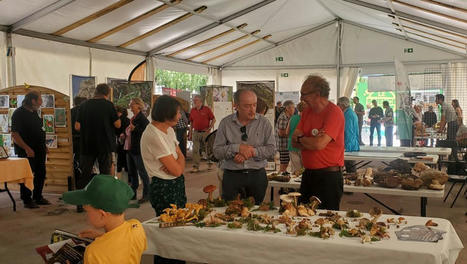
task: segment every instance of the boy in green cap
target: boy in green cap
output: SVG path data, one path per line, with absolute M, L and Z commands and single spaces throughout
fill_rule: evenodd
M 139 264 L 143 252 L 146 248 L 146 237 L 141 223 L 135 219 L 125 221 L 124 210 L 130 207 L 138 207 L 138 205 L 129 203 L 134 194 L 133 190 L 125 183 L 110 175 L 96 175 L 84 189 L 63 193 L 63 200 L 67 203 L 75 205 L 82 205 L 86 211 L 88 222 L 92 224 L 95 228 L 104 228 L 105 233 L 94 230 L 87 230 L 80 233 L 79 236 L 95 239 L 85 250 L 84 260 L 84 264 L 124 263 Z

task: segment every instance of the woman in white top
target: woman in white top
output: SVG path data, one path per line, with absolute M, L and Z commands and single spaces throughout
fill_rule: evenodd
M 164 95 L 158 98 L 155 102 L 151 112 L 152 122 L 148 125 L 143 133 L 141 140 L 141 153 L 146 170 L 151 180 L 149 192 L 149 199 L 157 215 L 162 214 L 164 209 L 170 207 L 170 204 L 175 204 L 179 207 L 184 207 L 186 202 L 185 186 L 183 173 L 185 166 L 185 159 L 178 145 L 175 133 L 172 127 L 176 125 L 180 117 L 180 104 L 176 99 L 170 96 Z

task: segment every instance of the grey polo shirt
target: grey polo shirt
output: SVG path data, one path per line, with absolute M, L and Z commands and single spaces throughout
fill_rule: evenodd
M 453 107 L 449 104 L 445 102 L 444 101 L 441 105 L 441 111 L 442 115 L 445 115 L 445 119 L 447 123 L 455 121 L 457 121 L 457 116 L 455 111 Z
M 242 134 L 240 129 L 243 125 L 238 121 L 237 114 L 235 113 L 225 117 L 220 123 L 216 135 L 214 146 L 214 154 L 217 159 L 223 161 L 221 167 L 223 169 L 235 170 L 250 169 L 258 169 L 265 168 L 268 159 L 273 158 L 275 153 L 275 139 L 272 126 L 268 120 L 262 115 L 256 114 L 255 119 L 246 125 L 246 134 L 249 136 L 246 142 L 242 142 Z M 240 144 L 247 144 L 253 146 L 255 149 L 255 156 L 247 160 L 241 164 L 235 163 L 233 159 L 238 152 Z

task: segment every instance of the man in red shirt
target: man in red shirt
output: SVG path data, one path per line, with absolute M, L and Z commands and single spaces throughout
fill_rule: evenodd
M 321 208 L 331 210 L 339 210 L 339 205 L 343 191 L 343 186 L 342 167 L 344 164 L 344 116 L 342 110 L 333 103 L 328 100 L 330 88 L 328 83 L 324 78 L 314 75 L 309 75 L 301 87 L 301 100 L 306 102 L 309 107 L 302 113 L 302 117 L 292 137 L 293 146 L 301 149 L 302 159 L 305 169 L 302 178 L 300 189 L 302 202 L 308 203 L 311 196 L 316 196 L 322 201 Z
M 191 172 L 198 172 L 201 158 L 200 150 L 200 146 L 205 146 L 204 142 L 209 133 L 213 127 L 216 120 L 210 108 L 206 106 L 204 106 L 200 95 L 196 95 L 193 100 L 194 106 L 191 110 L 190 115 L 190 136 L 192 140 L 193 144 L 193 167 Z M 211 165 L 209 162 L 209 169 Z

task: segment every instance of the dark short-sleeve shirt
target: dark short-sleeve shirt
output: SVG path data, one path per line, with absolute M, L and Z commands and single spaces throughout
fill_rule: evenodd
M 363 122 L 363 115 L 361 114 L 357 114 L 357 112 L 364 112 L 364 108 L 362 104 L 360 103 L 356 103 L 354 109 L 355 113 L 356 113 L 358 118 L 358 122 Z
M 100 154 L 114 152 L 116 149 L 116 141 L 115 128 L 113 123 L 118 120 L 118 117 L 115 109 L 113 103 L 105 99 L 90 99 L 80 105 L 80 108 L 77 121 L 80 123 L 80 143 L 81 153 L 85 155 Z
M 35 151 L 45 150 L 45 131 L 43 130 L 42 119 L 38 115 L 37 111 L 30 111 L 22 106 L 15 110 L 12 116 L 12 125 L 11 130 L 18 133 L 26 144 Z M 15 144 L 15 153 L 19 156 L 25 156 L 26 154 L 25 150 Z

